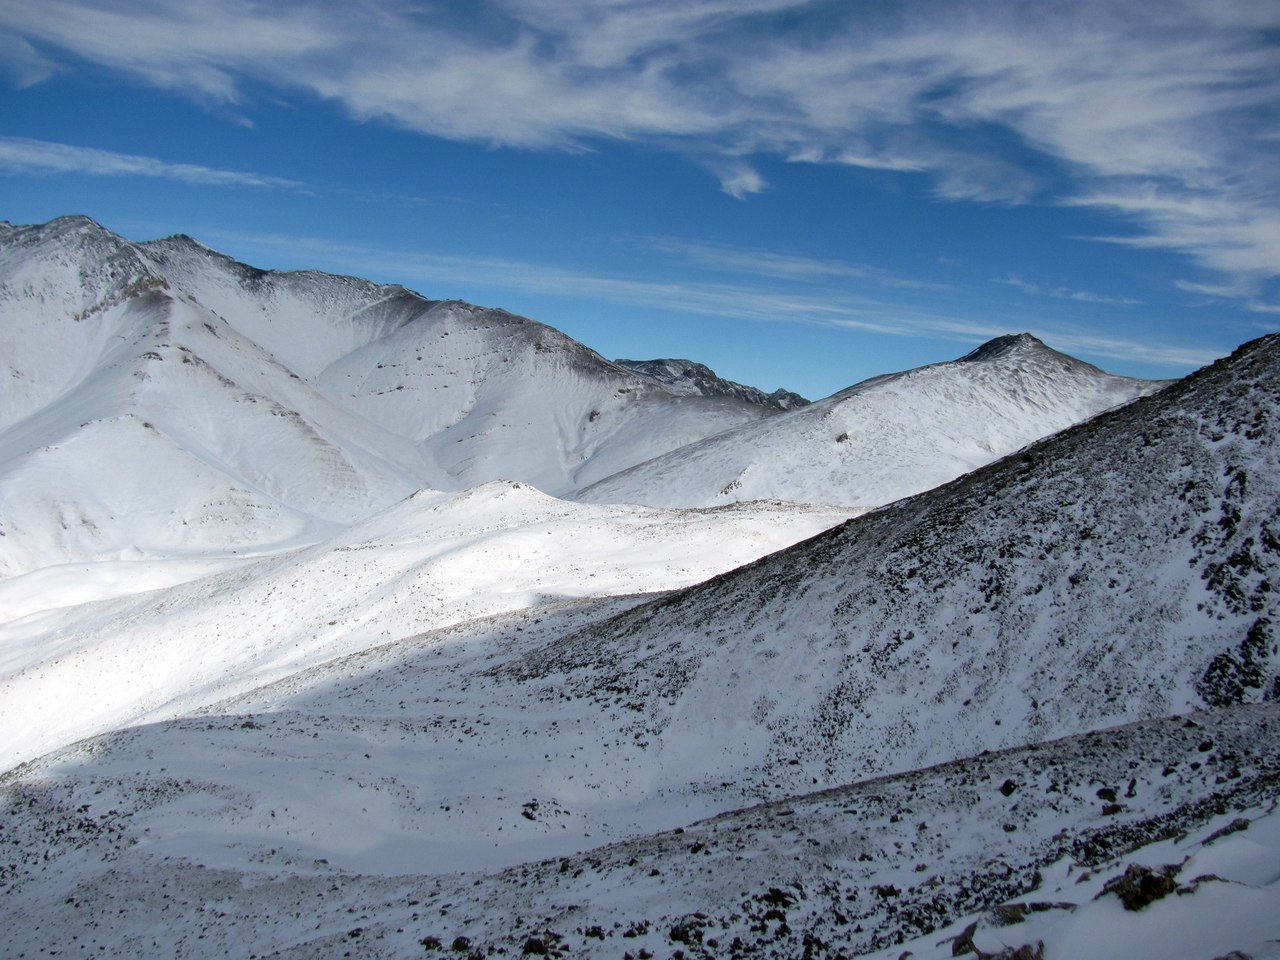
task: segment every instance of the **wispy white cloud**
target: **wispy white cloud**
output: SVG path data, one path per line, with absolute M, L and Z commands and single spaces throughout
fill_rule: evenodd
M 686 261 L 693 261 L 703 265 L 754 276 L 766 276 L 818 283 L 832 281 L 869 281 L 888 286 L 940 289 L 943 285 L 900 277 L 880 267 L 848 261 L 809 257 L 788 253 L 662 236 L 634 237 L 635 242 Z
M 1176 280 L 1174 284 L 1176 288 L 1186 292 L 1219 299 L 1225 298 L 1234 299 L 1248 295 L 1249 291 L 1238 284 L 1206 284 L 1183 280 Z
M 580 272 L 528 261 L 481 257 L 463 257 L 341 243 L 319 238 L 261 234 L 214 234 L 209 239 L 268 260 L 284 256 L 342 272 L 352 270 L 416 286 L 428 297 L 457 296 L 460 289 L 491 288 L 556 296 L 743 321 L 816 325 L 906 337 L 930 336 L 965 344 L 1009 333 L 1011 328 L 987 319 L 972 319 L 850 294 L 797 294 L 795 290 L 759 285 L 664 281 Z M 1049 325 L 1033 332 L 1060 349 L 1132 362 L 1138 360 L 1179 369 L 1203 365 L 1218 357 L 1212 351 L 1158 341 L 1102 337 L 1065 325 Z
M 154 177 L 202 185 L 254 187 L 306 191 L 305 185 L 294 180 L 241 171 L 223 170 L 195 164 L 169 163 L 155 158 L 119 153 L 97 149 L 23 138 L 0 137 L 0 167 L 12 171 L 55 173 L 77 173 L 101 176 L 133 176 Z
M 1179 370 L 1204 366 L 1220 358 L 1224 354 L 1210 349 L 1182 346 L 1155 339 L 1137 340 L 1129 338 L 1107 337 L 1067 328 L 1056 328 L 1041 335 L 1049 343 L 1063 351 L 1128 361 L 1140 361 Z
M 1137 248 L 1175 250 L 1186 254 L 1199 264 L 1224 276 L 1229 281 L 1220 285 L 1252 290 L 1260 282 L 1280 275 L 1280 182 L 1276 183 L 1270 199 L 1242 195 L 1244 190 L 1230 185 L 1219 191 L 1203 189 L 1163 189 L 1148 185 L 1132 185 L 1127 189 L 1089 193 L 1070 199 L 1065 203 L 1109 209 L 1147 228 L 1138 234 L 1094 237 L 1089 239 Z M 1253 184 L 1251 188 L 1263 191 L 1265 184 Z
M 1011 274 L 1003 278 L 996 278 L 993 282 L 1012 287 L 1033 296 L 1045 296 L 1058 299 L 1103 305 L 1138 305 L 1143 302 L 1137 299 L 1112 297 L 1090 291 L 1073 289 L 1062 286 L 1050 287 L 1027 281 L 1016 275 Z
M 720 181 L 724 192 L 738 199 L 743 199 L 749 195 L 763 192 L 766 188 L 766 182 L 760 173 L 751 165 L 737 160 L 715 161 L 709 165 Z
M 239 104 L 258 83 L 333 100 L 355 115 L 443 137 L 528 147 L 587 148 L 597 138 L 642 140 L 684 152 L 710 168 L 728 193 L 743 198 L 766 188 L 755 155 L 927 174 L 940 198 L 1017 203 L 1043 197 L 1089 207 L 1132 225 L 1111 241 L 1174 250 L 1227 277 L 1280 275 L 1280 169 L 1273 161 L 1280 86 L 1280 6 L 1267 0 L 1176 0 L 1155 5 L 1095 0 L 1049 6 L 1029 0 L 914 0 L 898 4 L 844 4 L 826 0 L 483 0 L 435 7 L 400 0 L 261 2 L 250 0 L 43 1 L 0 5 L 0 31 L 23 46 L 28 82 L 54 67 L 86 60 L 207 100 Z
M 39 54 L 25 38 L 8 33 L 0 32 L 0 71 L 6 72 L 19 88 L 31 86 L 43 82 L 57 72 L 57 67 L 51 60 Z

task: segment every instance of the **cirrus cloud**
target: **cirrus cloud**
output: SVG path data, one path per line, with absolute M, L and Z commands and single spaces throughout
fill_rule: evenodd
M 124 5 L 106 0 L 48 0 L 0 6 L 2 48 L 24 50 L 25 83 L 86 61 L 208 101 L 243 103 L 254 84 L 334 101 L 359 119 L 381 121 L 433 136 L 537 149 L 586 149 L 601 139 L 643 141 L 685 153 L 713 171 L 729 194 L 743 198 L 767 188 L 755 156 L 917 173 L 931 177 L 937 196 L 951 200 L 1014 203 L 1042 200 L 1103 210 L 1131 230 L 1103 240 L 1175 250 L 1200 266 L 1252 290 L 1280 274 L 1280 174 L 1272 160 L 1280 100 L 1280 7 L 1263 0 L 1175 0 L 1143 4 L 915 0 L 888 6 L 793 0 L 483 0 L 461 5 L 372 0 L 367 3 L 150 0 Z
M 24 138 L 0 137 L 0 168 L 30 172 L 61 173 L 79 173 L 100 176 L 136 176 L 155 177 L 202 185 L 221 186 L 243 186 L 306 191 L 304 184 L 293 180 L 248 172 L 219 169 L 195 164 L 166 162 L 155 158 Z

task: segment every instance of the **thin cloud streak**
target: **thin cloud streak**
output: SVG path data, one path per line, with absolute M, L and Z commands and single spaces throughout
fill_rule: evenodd
M 450 7 L 450 15 L 397 0 L 375 0 L 354 6 L 333 0 L 272 4 L 235 0 L 155 0 L 131 7 L 104 0 L 48 0 L 0 6 L 0 29 L 27 46 L 37 76 L 60 50 L 63 68 L 80 58 L 204 100 L 241 104 L 252 83 L 301 92 L 341 104 L 357 118 L 382 121 L 434 136 L 531 148 L 587 148 L 599 138 L 650 142 L 684 153 L 713 172 L 726 192 L 743 199 L 768 187 L 753 156 L 923 173 L 944 200 L 1015 203 L 1046 199 L 1092 207 L 1132 223 L 1139 235 L 1125 242 L 1173 250 L 1225 275 L 1280 275 L 1276 209 L 1280 180 L 1273 158 L 1280 71 L 1273 31 L 1280 29 L 1280 6 L 1258 0 L 1187 0 L 1150 6 L 1087 0 L 1051 11 L 1031 2 L 917 0 L 883 7 L 808 0 L 491 0 Z
M 472 258 L 336 243 L 324 239 L 260 234 L 211 234 L 211 240 L 270 256 L 300 256 L 340 271 L 357 271 L 422 285 L 470 285 L 668 310 L 681 313 L 752 322 L 793 323 L 849 329 L 900 337 L 939 337 L 965 343 L 1010 333 L 1009 327 L 849 296 L 798 296 L 790 292 L 727 284 L 661 282 L 581 273 L 529 262 L 494 258 Z M 1047 326 L 1038 333 L 1054 346 L 1127 361 L 1139 360 L 1175 368 L 1195 367 L 1211 362 L 1219 355 L 1208 350 L 1158 343 L 1091 336 L 1065 326 Z
M 0 137 L 0 167 L 12 171 L 51 173 L 75 173 L 99 176 L 132 176 L 153 177 L 200 185 L 252 187 L 308 192 L 306 186 L 298 181 L 248 172 L 217 169 L 195 164 L 170 163 L 154 158 L 24 138 Z
M 815 283 L 836 280 L 870 281 L 887 286 L 921 289 L 946 289 L 945 285 L 897 277 L 881 267 L 845 261 L 813 258 L 784 253 L 705 242 L 699 242 L 673 237 L 651 236 L 635 238 L 635 242 L 664 253 L 711 267 L 757 276 L 762 275 Z
M 1143 302 L 1136 299 L 1111 297 L 1084 290 L 1076 290 L 1060 286 L 1056 287 L 1047 287 L 1027 281 L 1016 275 L 1012 274 L 1004 278 L 995 278 L 993 282 L 1014 288 L 1033 296 L 1044 296 L 1064 300 L 1103 305 L 1139 305 Z

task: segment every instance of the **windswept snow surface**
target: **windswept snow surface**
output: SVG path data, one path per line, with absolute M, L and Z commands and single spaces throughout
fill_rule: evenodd
M 635 502 L 658 506 L 703 506 L 767 497 L 872 508 L 935 487 L 1109 408 L 1160 389 L 1165 383 L 1117 377 L 1060 353 L 1027 334 L 994 339 L 961 359 L 871 379 L 817 402 L 769 419 L 744 425 L 681 448 L 596 483 L 574 496 L 588 502 Z
M 551 498 L 522 483 L 495 482 L 460 494 L 420 493 L 320 544 L 237 565 L 188 583 L 84 604 L 79 580 L 42 571 L 5 583 L 0 605 L 9 599 L 15 618 L 0 624 L 0 769 L 90 734 L 147 719 L 173 716 L 334 658 L 434 628 L 580 598 L 650 593 L 687 586 L 831 527 L 848 512 L 799 505 L 762 503 L 717 510 L 676 512 L 634 507 L 578 505 Z
M 425 716 L 410 713 L 379 720 L 284 712 L 192 718 L 91 740 L 0 778 L 7 849 L 0 914 L 7 956 L 33 956 L 72 945 L 95 955 L 354 957 L 537 955 L 584 957 L 657 956 L 828 958 L 952 957 L 962 936 L 994 957 L 1002 947 L 1043 945 L 1046 958 L 1094 956 L 1146 960 L 1208 960 L 1240 949 L 1253 958 L 1273 957 L 1280 928 L 1279 716 L 1271 705 L 1236 707 L 1109 730 L 763 804 L 626 841 L 536 859 L 503 868 L 458 869 L 446 838 L 478 848 L 491 839 L 511 857 L 552 851 L 565 818 L 580 819 L 580 809 L 500 784 L 475 807 L 457 805 L 474 769 L 455 760 L 448 776 L 435 775 L 420 750 Z M 1171 874 L 1176 888 L 1138 910 L 1126 910 L 1108 884 L 1143 866 Z M 515 728 L 508 735 L 509 758 L 518 759 L 526 741 Z M 362 860 L 405 868 L 391 873 L 351 866 Z

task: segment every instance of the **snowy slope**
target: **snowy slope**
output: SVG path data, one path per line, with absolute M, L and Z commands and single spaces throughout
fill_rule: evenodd
M 856 956 L 942 958 L 963 953 L 964 938 L 992 957 L 1003 947 L 1045 944 L 1044 957 L 1125 957 L 1134 960 L 1204 960 L 1236 950 L 1271 958 L 1280 929 L 1276 859 L 1280 852 L 1280 716 L 1272 705 L 1235 707 L 1115 729 L 758 805 L 648 836 L 495 869 L 458 869 L 449 853 L 420 846 L 414 832 L 445 820 L 465 844 L 474 815 L 440 799 L 450 788 L 418 746 L 425 717 L 400 715 L 381 722 L 303 713 L 240 714 L 177 721 L 89 741 L 0 777 L 0 835 L 8 842 L 0 874 L 0 942 L 8 956 L 36 956 L 71 943 L 97 955 L 361 957 L 528 955 L 834 958 Z M 535 855 L 569 809 L 508 789 L 497 825 L 520 835 L 506 849 Z M 1173 882 L 1139 910 L 1126 910 L 1114 888 L 1117 879 L 1166 866 Z M 458 752 L 449 769 L 465 781 L 472 769 Z
M 1137 403 L 1121 408 L 939 489 L 883 509 L 749 567 L 563 639 L 511 669 L 526 682 L 549 685 L 595 701 L 603 712 L 634 704 L 618 722 L 621 736 L 647 742 L 667 778 L 712 788 L 724 779 L 771 797 L 812 784 L 845 782 L 974 753 L 1239 699 L 1276 698 L 1280 563 L 1280 336 L 1245 345 L 1230 358 Z
M 136 594 L 105 583 L 85 602 L 83 581 L 115 575 L 122 580 L 164 576 L 164 569 L 131 574 L 126 563 L 41 571 L 0 584 L 0 717 L 0 767 L 6 767 L 92 733 L 189 710 L 344 655 L 441 626 L 581 598 L 634 595 L 688 586 L 834 525 L 848 515 L 837 510 L 777 504 L 678 513 L 648 508 L 578 505 L 551 498 L 526 485 L 497 482 L 462 493 L 419 493 L 314 546 L 243 562 L 204 577 Z
M 641 464 L 581 491 L 576 497 L 589 502 L 634 502 L 665 506 L 701 506 L 760 498 L 773 498 L 874 507 L 929 489 L 1116 405 L 1160 388 L 1164 383 L 1117 377 L 1050 349 L 1034 337 L 1024 334 L 994 339 L 961 359 L 867 380 L 829 398 L 773 418 L 740 427 Z
M 664 443 L 693 443 L 711 474 L 743 437 L 802 463 L 813 424 L 882 437 L 884 471 L 862 470 L 882 496 L 903 474 L 1005 442 L 1153 389 L 1105 375 L 1023 336 L 996 340 L 959 361 L 873 380 L 812 407 L 767 417 L 738 401 L 675 396 L 531 321 L 348 278 L 257 272 L 182 238 L 132 245 L 81 219 L 0 231 L 0 314 L 8 416 L 0 437 L 0 719 L 0 955 L 513 956 L 939 957 L 1045 943 L 1043 956 L 1274 957 L 1280 937 L 1277 598 L 1280 546 L 1280 336 L 1253 342 L 1213 367 L 942 486 L 830 529 L 853 510 L 763 501 L 692 510 L 563 502 L 529 485 L 575 484 L 632 466 Z M 1169 869 L 1179 893 L 1131 913 L 1106 886 L 1135 862 Z M 507 468 L 527 475 L 458 491 L 416 490 L 472 483 Z M 28 337 L 58 346 L 47 371 Z
M 428 301 L 406 289 L 312 272 L 273 274 L 239 264 L 182 236 L 141 245 L 146 256 L 174 283 L 205 304 L 336 403 L 415 445 L 451 479 L 434 484 L 460 488 L 498 479 L 518 479 L 555 495 L 719 430 L 764 416 L 763 408 L 732 398 L 684 397 L 618 367 L 550 327 L 508 313 L 451 301 Z
M 84 218 L 66 218 L 42 226 L 5 228 L 0 243 L 0 446 L 0 577 L 70 561 L 276 549 L 318 539 L 421 488 L 458 489 L 502 478 L 521 480 L 558 493 L 766 413 L 763 408 L 734 399 L 682 397 L 609 363 L 551 328 L 498 311 L 426 300 L 402 288 L 311 272 L 276 274 L 241 265 L 184 237 L 134 245 Z
M 205 955 L 222 952 L 391 956 L 458 936 L 515 952 L 554 933 L 574 956 L 675 948 L 710 956 L 840 956 L 912 944 L 918 956 L 947 955 L 972 920 L 980 946 L 1149 942 L 1151 957 L 1260 946 L 1276 936 L 1275 836 L 1277 707 L 1232 704 L 1275 698 L 1274 616 L 1280 472 L 1276 470 L 1278 338 L 1268 339 L 1151 398 L 1101 417 L 960 481 L 844 525 L 743 569 L 648 604 L 615 595 L 631 581 L 605 585 L 600 597 L 476 620 L 473 609 L 444 629 L 405 637 L 406 604 L 428 607 L 444 584 L 493 575 L 463 605 L 512 577 L 492 567 L 528 530 L 503 527 L 504 509 L 586 510 L 500 485 L 453 500 L 424 494 L 403 509 L 441 508 L 469 532 L 485 516 L 504 531 L 491 552 L 482 537 L 440 581 L 394 573 L 414 552 L 380 540 L 414 527 L 402 513 L 337 551 L 313 552 L 276 578 L 245 569 L 244 602 L 207 607 L 233 615 L 219 625 L 234 637 L 282 637 L 261 663 L 242 660 L 237 675 L 276 682 L 211 704 L 215 686 L 184 702 L 210 704 L 194 715 L 112 734 L 12 770 L 3 783 L 14 850 L 3 908 L 27 919 L 13 943 L 36 948 L 55 930 L 76 930 L 117 954 L 145 948 Z M 1157 865 L 1190 857 L 1183 898 L 1131 919 L 1102 890 L 1133 861 Z M 305 609 L 273 599 L 306 582 L 310 601 L 373 564 L 352 591 L 368 609 L 339 609 L 353 643 L 306 646 L 322 622 L 287 623 Z M 173 639 L 205 619 L 187 592 L 110 613 L 133 632 L 141 615 Z M 1077 903 L 1025 914 L 1026 929 L 994 928 L 997 903 Z M 1208 705 L 1213 712 L 1109 731 L 1110 724 Z M 1262 839 L 1204 840 L 1241 818 Z M 425 549 L 440 542 L 441 518 L 419 519 Z M 130 662 L 127 644 L 100 662 Z M 1196 881 L 1207 862 L 1225 879 Z M 155 716 L 181 712 L 180 697 Z

